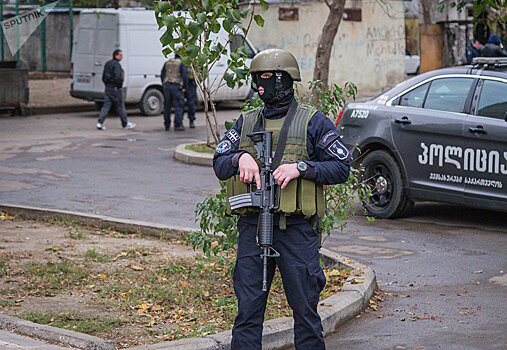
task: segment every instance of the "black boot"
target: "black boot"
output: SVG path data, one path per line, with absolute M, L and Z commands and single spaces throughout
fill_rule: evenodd
M 190 120 L 189 126 L 191 129 L 195 128 L 195 125 L 193 120 Z
M 185 127 L 184 129 L 183 125 L 178 125 L 180 126 L 175 126 L 174 129 L 174 131 L 185 131 Z

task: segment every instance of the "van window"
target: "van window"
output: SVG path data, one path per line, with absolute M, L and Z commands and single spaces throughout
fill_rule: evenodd
M 405 106 L 411 107 L 422 108 L 424 101 L 425 96 L 429 86 L 429 82 L 416 88 L 405 94 L 401 97 L 400 105 Z
M 483 86 L 481 90 L 481 95 L 479 101 L 478 110 L 477 114 L 481 116 L 489 117 L 493 118 L 504 119 L 507 112 L 507 84 L 499 81 L 488 80 L 484 80 Z
M 424 104 L 424 108 L 445 111 L 462 113 L 465 107 L 465 103 L 473 80 L 472 78 L 443 78 L 432 81 Z
M 236 52 L 241 45 L 243 44 L 243 45 L 246 49 L 247 58 L 252 58 L 256 55 L 254 51 L 250 46 L 244 39 L 244 36 L 240 34 L 235 34 L 231 36 L 231 42 L 230 44 L 231 52 Z
M 92 29 L 80 29 L 78 34 L 77 43 L 77 51 L 78 53 L 87 54 L 93 54 L 94 38 L 94 30 Z
M 100 40 L 98 40 L 97 45 L 97 52 L 101 55 L 112 55 L 112 53 L 116 47 L 116 45 L 117 41 L 115 36 L 116 32 L 113 30 L 100 30 L 99 32 L 99 36 Z

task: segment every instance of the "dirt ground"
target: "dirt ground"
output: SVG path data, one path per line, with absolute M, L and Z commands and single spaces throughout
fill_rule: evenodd
M 147 236 L 122 234 L 114 231 L 80 226 L 69 221 L 45 222 L 17 219 L 0 212 L 0 311 L 38 323 L 69 329 L 113 340 L 121 348 L 143 344 L 212 334 L 231 328 L 237 311 L 237 301 L 233 291 L 230 271 L 234 262 L 234 252 L 224 256 L 208 258 L 193 250 L 182 241 L 162 239 Z M 265 319 L 292 315 L 287 304 L 279 274 L 277 274 L 272 284 Z M 322 294 L 323 298 L 339 291 L 349 271 L 325 270 L 328 283 Z
M 75 98 L 70 95 L 70 89 L 71 79 L 58 77 L 53 79 L 29 79 L 29 107 L 37 107 L 77 105 L 90 104 L 92 105 L 92 103 L 84 100 Z

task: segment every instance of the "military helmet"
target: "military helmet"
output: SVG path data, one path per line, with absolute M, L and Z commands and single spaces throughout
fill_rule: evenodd
M 253 57 L 250 67 L 250 73 L 270 71 L 286 71 L 294 81 L 301 81 L 300 70 L 296 58 L 289 51 L 278 49 L 268 49 L 260 52 Z

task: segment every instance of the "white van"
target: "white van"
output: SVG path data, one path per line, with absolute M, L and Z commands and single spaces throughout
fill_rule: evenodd
M 102 81 L 102 74 L 105 63 L 112 58 L 112 52 L 116 49 L 120 49 L 124 52 L 121 64 L 125 72 L 124 80 L 125 100 L 127 104 L 138 104 L 142 112 L 147 115 L 159 115 L 163 110 L 163 96 L 160 75 L 162 67 L 166 60 L 162 53 L 162 45 L 159 40 L 164 28 L 159 31 L 153 10 L 131 8 L 121 9 L 85 9 L 80 12 L 79 21 L 75 29 L 71 62 L 72 81 L 70 94 L 74 97 L 96 102 L 100 107 L 104 98 L 104 85 Z M 225 85 L 220 88 L 216 95 L 216 101 L 237 100 L 244 100 L 252 95 L 250 84 L 246 84 L 240 88 L 231 89 Z M 223 74 L 227 66 L 228 57 L 224 56 L 215 64 L 210 72 L 211 82 L 217 76 Z M 241 33 L 232 38 L 229 48 L 231 52 L 236 50 L 243 41 Z M 248 65 L 257 51 L 248 40 L 244 40 L 247 51 Z M 223 29 L 218 34 L 218 41 L 224 44 L 229 40 L 229 34 Z M 202 100 L 198 91 L 198 101 Z

